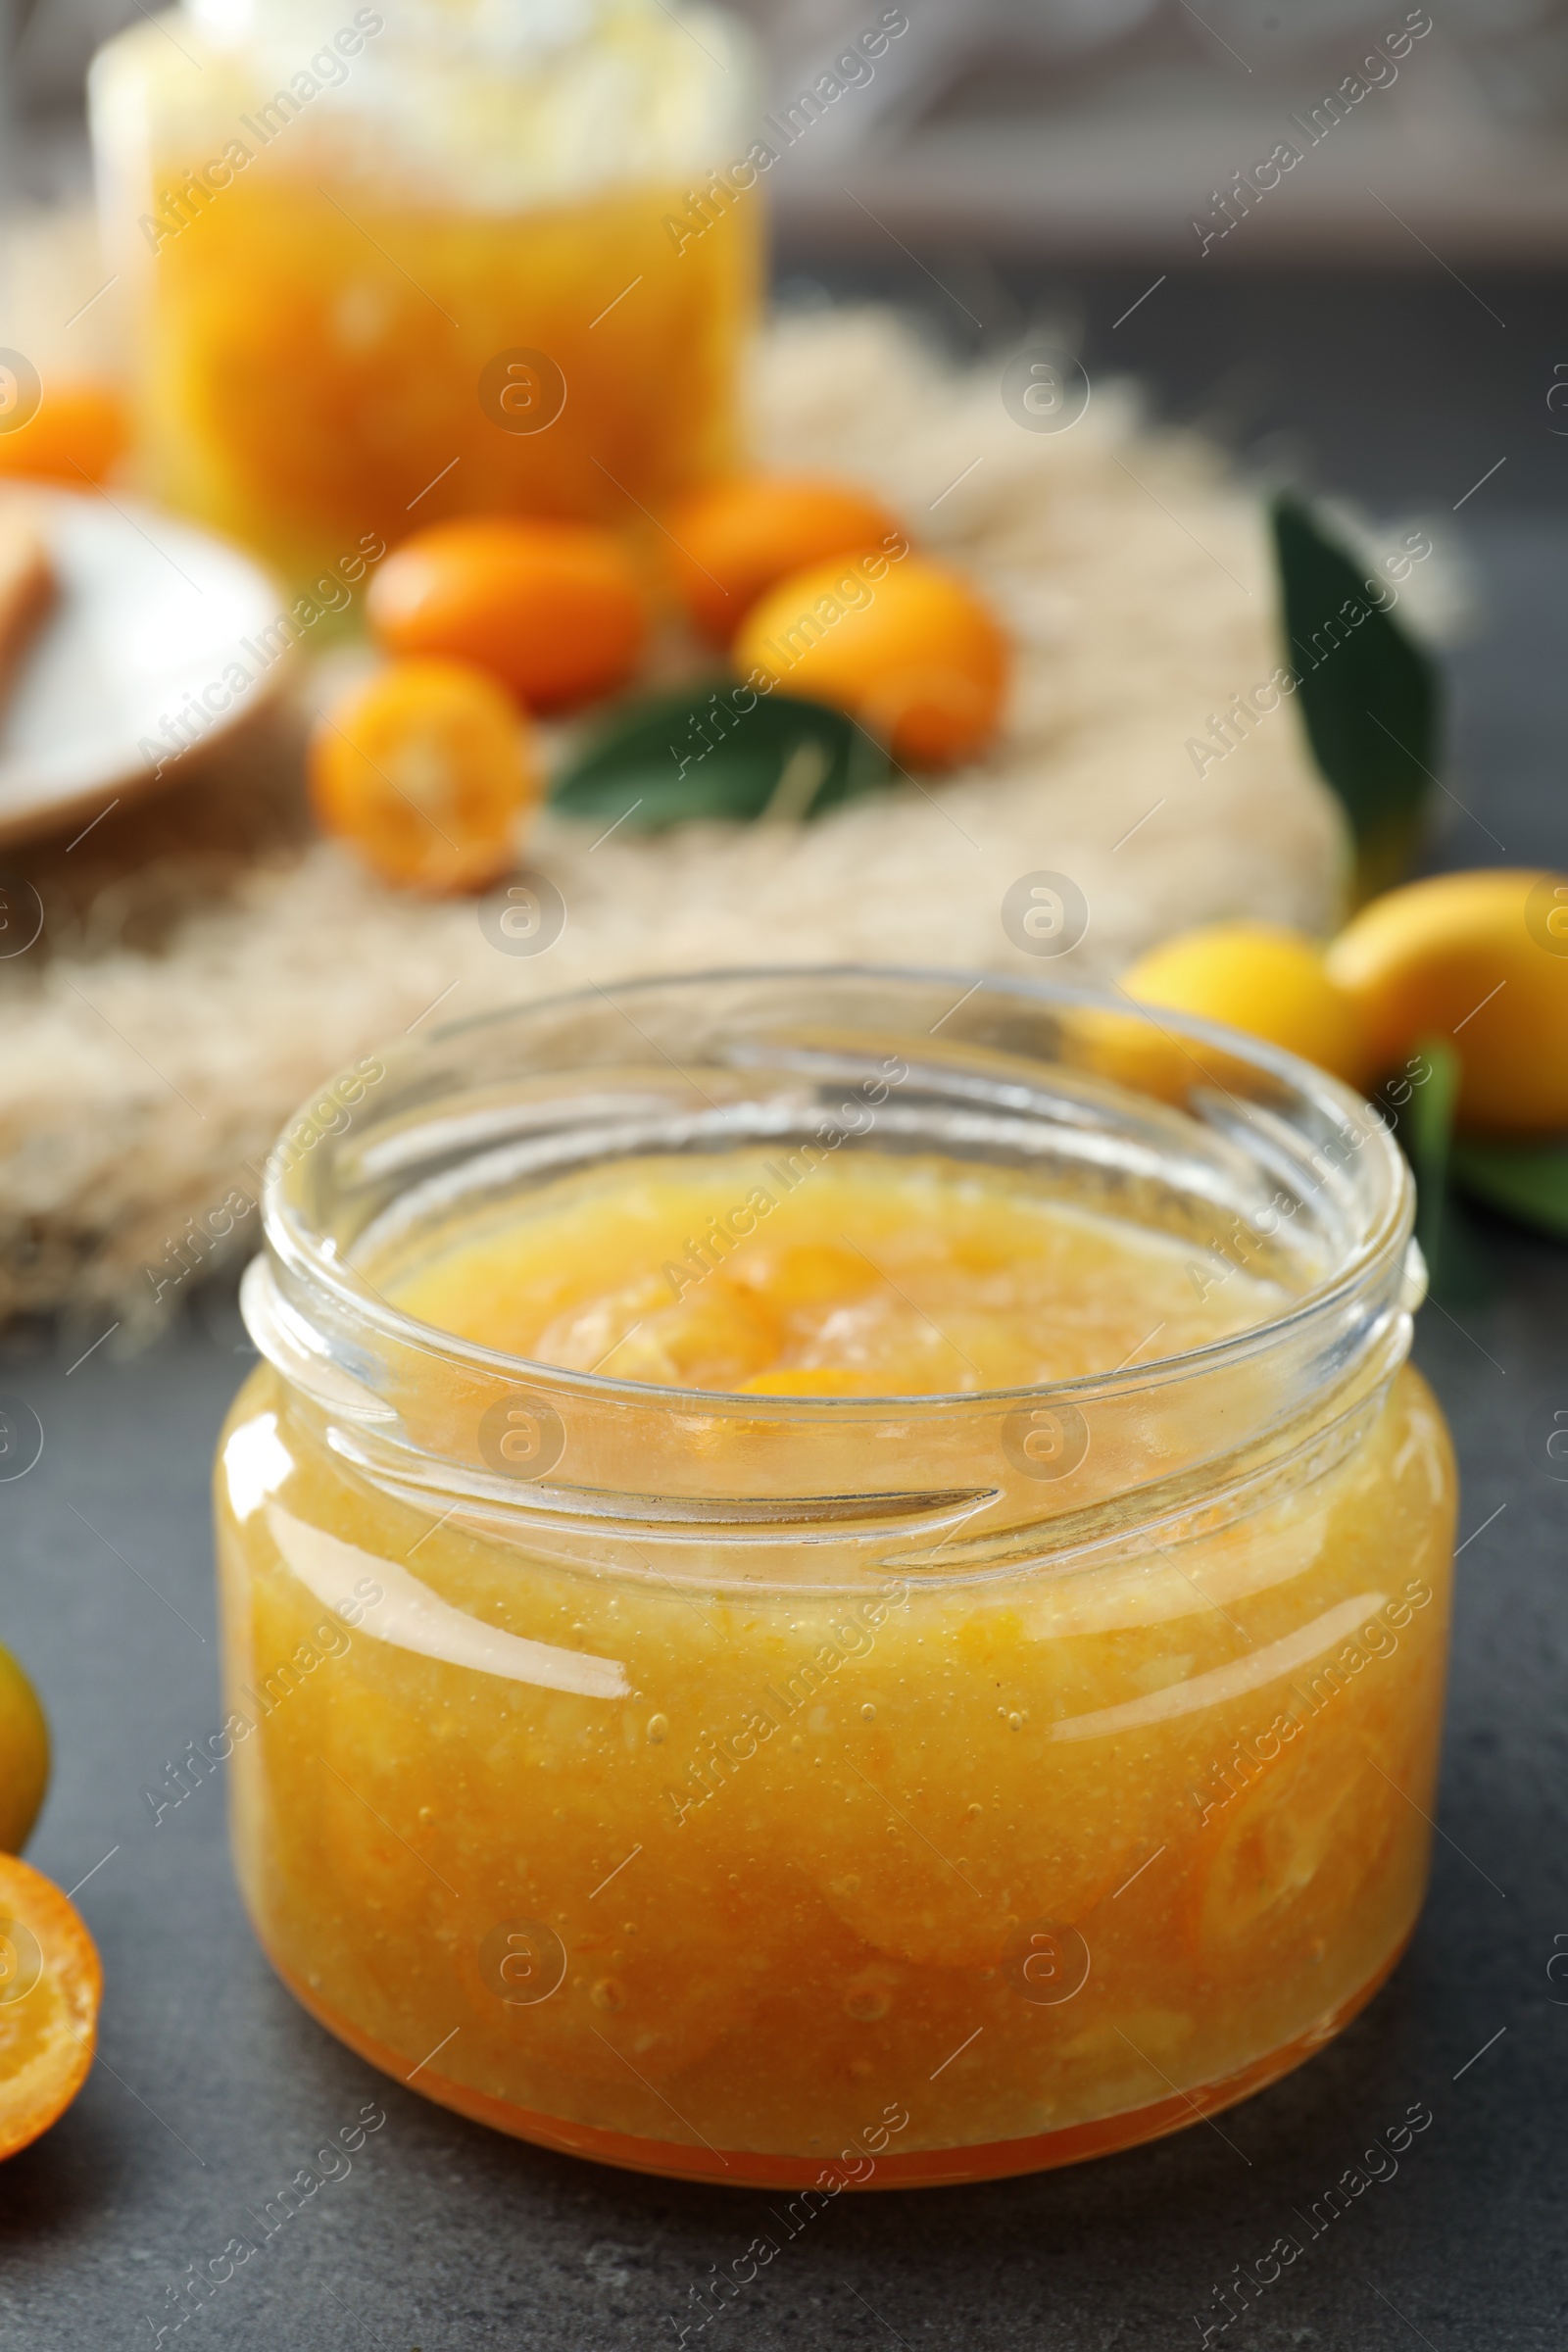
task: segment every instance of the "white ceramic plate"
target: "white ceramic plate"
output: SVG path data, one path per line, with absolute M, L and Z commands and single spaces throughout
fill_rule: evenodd
M 167 724 L 184 712 L 195 755 L 240 724 L 270 693 L 289 664 L 268 658 L 264 636 L 282 612 L 281 591 L 261 568 L 231 546 L 186 523 L 114 494 L 83 494 L 19 482 L 15 488 L 47 540 L 60 588 L 55 607 L 26 654 L 0 716 L 0 846 L 91 817 L 120 801 L 189 772 L 166 737 Z M 237 662 L 251 681 L 241 690 L 223 675 Z M 203 714 L 199 734 L 190 715 L 192 701 Z

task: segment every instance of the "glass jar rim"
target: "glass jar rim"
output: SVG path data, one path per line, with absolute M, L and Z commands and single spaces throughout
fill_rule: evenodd
M 314 1093 L 286 1126 L 268 1162 L 262 1220 L 271 1262 L 331 1299 L 341 1314 L 381 1337 L 501 1377 L 546 1377 L 563 1388 L 711 1413 L 732 1406 L 752 1422 L 777 1411 L 792 1421 L 850 1419 L 894 1408 L 910 1418 L 978 1402 L 1050 1401 L 1128 1390 L 1257 1355 L 1392 1269 L 1406 1312 L 1424 1296 L 1425 1273 L 1413 1233 L 1415 1188 L 1389 1122 L 1344 1084 L 1287 1051 L 1215 1022 L 1144 1004 L 1114 993 L 1012 976 L 933 967 L 846 964 L 729 967 L 645 976 L 485 1008 L 373 1056 L 390 1079 L 407 1079 L 458 1045 L 578 1007 L 682 990 L 700 996 L 737 984 L 954 988 L 969 1006 L 979 998 L 1147 1026 L 1184 1051 L 1210 1048 L 1229 1069 L 1254 1071 L 1343 1140 L 1373 1180 L 1360 1231 L 1340 1264 L 1284 1308 L 1220 1339 L 1142 1363 L 1009 1389 L 818 1396 L 670 1387 L 547 1364 L 444 1332 L 392 1304 L 359 1276 L 330 1236 L 301 1213 L 307 1155 L 289 1153 L 289 1136 L 314 1127 L 313 1107 L 333 1097 L 344 1073 Z
M 241 1298 L 252 1336 L 343 1469 L 434 1514 L 588 1561 L 651 1541 L 704 1584 L 863 1568 L 963 1579 L 1026 1559 L 1094 1566 L 1156 1531 L 1245 1513 L 1315 1477 L 1358 1444 L 1406 1353 L 1423 1277 L 1411 1234 L 1413 1186 L 1386 1120 L 1335 1080 L 1258 1040 L 1100 992 L 1012 977 L 846 964 L 694 972 L 586 988 L 468 1016 L 356 1065 L 310 1100 L 268 1162 L 264 1251 L 247 1272 Z M 1196 1348 L 1021 1389 L 841 1397 L 677 1388 L 548 1365 L 445 1333 L 395 1306 L 355 1262 L 357 1249 L 390 1287 L 476 1208 L 510 1216 L 527 1185 L 640 1157 L 756 1145 L 786 1153 L 785 1190 L 849 1141 L 1028 1169 L 1037 1189 L 1082 1205 L 1099 1192 L 1124 1220 L 1211 1238 L 1226 1209 L 1243 1210 L 1296 1293 L 1285 1310 Z

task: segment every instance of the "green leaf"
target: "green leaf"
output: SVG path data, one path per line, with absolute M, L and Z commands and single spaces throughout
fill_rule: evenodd
M 1348 812 L 1356 851 L 1357 904 L 1401 878 L 1419 839 L 1422 817 L 1440 758 L 1441 707 L 1437 667 L 1391 612 L 1374 601 L 1384 590 L 1326 529 L 1303 500 L 1288 492 L 1275 498 L 1272 511 L 1287 656 L 1297 676 L 1299 707 L 1315 761 Z
M 1568 1145 L 1513 1146 L 1466 1141 L 1454 1144 L 1450 1159 L 1454 1176 L 1467 1192 L 1520 1222 L 1568 1241 Z
M 896 772 L 885 750 L 845 714 L 816 703 L 776 694 L 762 698 L 728 679 L 623 704 L 566 766 L 553 785 L 552 806 L 569 817 L 641 831 L 703 819 L 754 820 L 766 814 L 798 820 L 893 782 Z
M 1491 1295 L 1493 1285 L 1480 1240 L 1467 1220 L 1449 1180 L 1454 1149 L 1453 1128 L 1460 1079 L 1460 1060 L 1452 1046 L 1445 1040 L 1426 1040 L 1417 1049 L 1430 1067 L 1430 1077 L 1410 1097 L 1406 1149 L 1417 1183 L 1416 1238 L 1426 1259 L 1432 1298 L 1442 1305 L 1460 1306 L 1479 1304 Z

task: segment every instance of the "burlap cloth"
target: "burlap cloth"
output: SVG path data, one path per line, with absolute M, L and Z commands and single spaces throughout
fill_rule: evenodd
M 105 821 L 69 854 L 62 839 L 4 859 L 41 893 L 46 921 L 38 946 L 0 965 L 0 1314 L 60 1307 L 130 1344 L 222 1257 L 253 1249 L 259 1218 L 212 1215 L 236 1188 L 250 1198 L 270 1143 L 291 1107 L 331 1069 L 379 1042 L 512 1001 L 646 972 L 766 960 L 869 959 L 1101 980 L 1172 929 L 1242 912 L 1324 930 L 1337 914 L 1346 853 L 1338 808 L 1316 777 L 1290 703 L 1200 778 L 1186 745 L 1231 698 L 1264 680 L 1279 659 L 1273 570 L 1260 507 L 1200 440 L 1146 430 L 1132 392 L 1100 384 L 1080 423 L 1058 434 L 1020 429 L 1000 397 L 1000 362 L 956 371 L 884 313 L 837 311 L 774 327 L 755 368 L 755 444 L 767 463 L 845 472 L 877 488 L 929 549 L 969 568 L 1006 619 L 1018 643 L 1016 694 L 1005 733 L 983 765 L 793 827 L 692 826 L 652 839 L 539 820 L 523 855 L 557 883 L 568 909 L 564 933 L 536 958 L 498 954 L 469 902 L 431 904 L 386 891 L 311 834 L 300 804 L 300 748 L 309 676 L 217 764 L 185 762 L 172 791 Z M 1009 883 L 1038 868 L 1071 875 L 1092 909 L 1088 933 L 1071 955 L 1046 964 L 1011 943 L 1000 912 Z

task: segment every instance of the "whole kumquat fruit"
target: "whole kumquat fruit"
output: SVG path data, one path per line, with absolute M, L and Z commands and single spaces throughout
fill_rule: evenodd
M 908 554 L 901 537 L 893 545 L 794 572 L 767 592 L 745 620 L 731 654 L 735 667 L 758 691 L 777 691 L 822 702 L 848 712 L 903 760 L 930 765 L 951 765 L 978 755 L 996 731 L 1004 702 L 1010 665 L 1008 639 L 969 582 L 946 567 Z
M 1348 993 L 1329 975 L 1323 944 L 1286 927 L 1261 922 L 1236 921 L 1211 924 L 1178 935 L 1142 956 L 1121 977 L 1121 988 L 1132 999 L 1229 1025 L 1296 1054 L 1358 1088 L 1374 1075 L 1359 1010 Z
M 131 437 L 125 405 L 118 391 L 103 383 L 45 385 L 37 411 L 25 422 L 0 432 L 0 474 L 48 478 L 76 489 L 103 483 L 123 454 Z
M 0 1647 L 0 1852 L 20 1852 L 31 1832 L 46 1791 L 50 1769 L 50 1741 L 46 1719 L 30 1681 L 8 1651 Z
M 384 881 L 438 894 L 480 888 L 513 862 L 518 820 L 539 797 L 540 778 L 525 720 L 504 689 L 484 671 L 456 662 L 425 660 L 396 662 L 340 701 L 318 721 L 310 744 L 309 768 L 313 804 L 323 830 L 342 840 Z
M 1328 969 L 1360 1009 L 1377 1071 L 1393 1068 L 1426 1039 L 1450 1039 L 1461 1064 L 1457 1116 L 1462 1127 L 1499 1135 L 1544 1135 L 1568 1128 L 1568 875 L 1534 870 L 1487 869 L 1433 877 L 1393 890 L 1363 907 L 1328 949 Z
M 703 491 L 673 510 L 667 519 L 677 589 L 695 624 L 713 641 L 728 644 L 756 601 L 780 578 L 831 558 L 878 546 L 900 528 L 895 517 L 863 488 L 825 477 L 760 473 L 741 476 Z
M 27 2146 L 55 2122 L 76 2095 L 93 2062 L 103 1978 L 98 1953 L 79 1914 L 54 1885 L 23 1861 L 0 1854 L 0 2160 Z
M 368 613 L 373 632 L 390 653 L 404 658 L 443 658 L 472 663 L 496 677 L 532 711 L 563 710 L 607 695 L 628 681 L 640 659 L 649 627 L 646 598 L 629 554 L 613 533 L 588 525 L 490 515 L 441 522 L 412 536 L 385 560 L 368 595 Z

